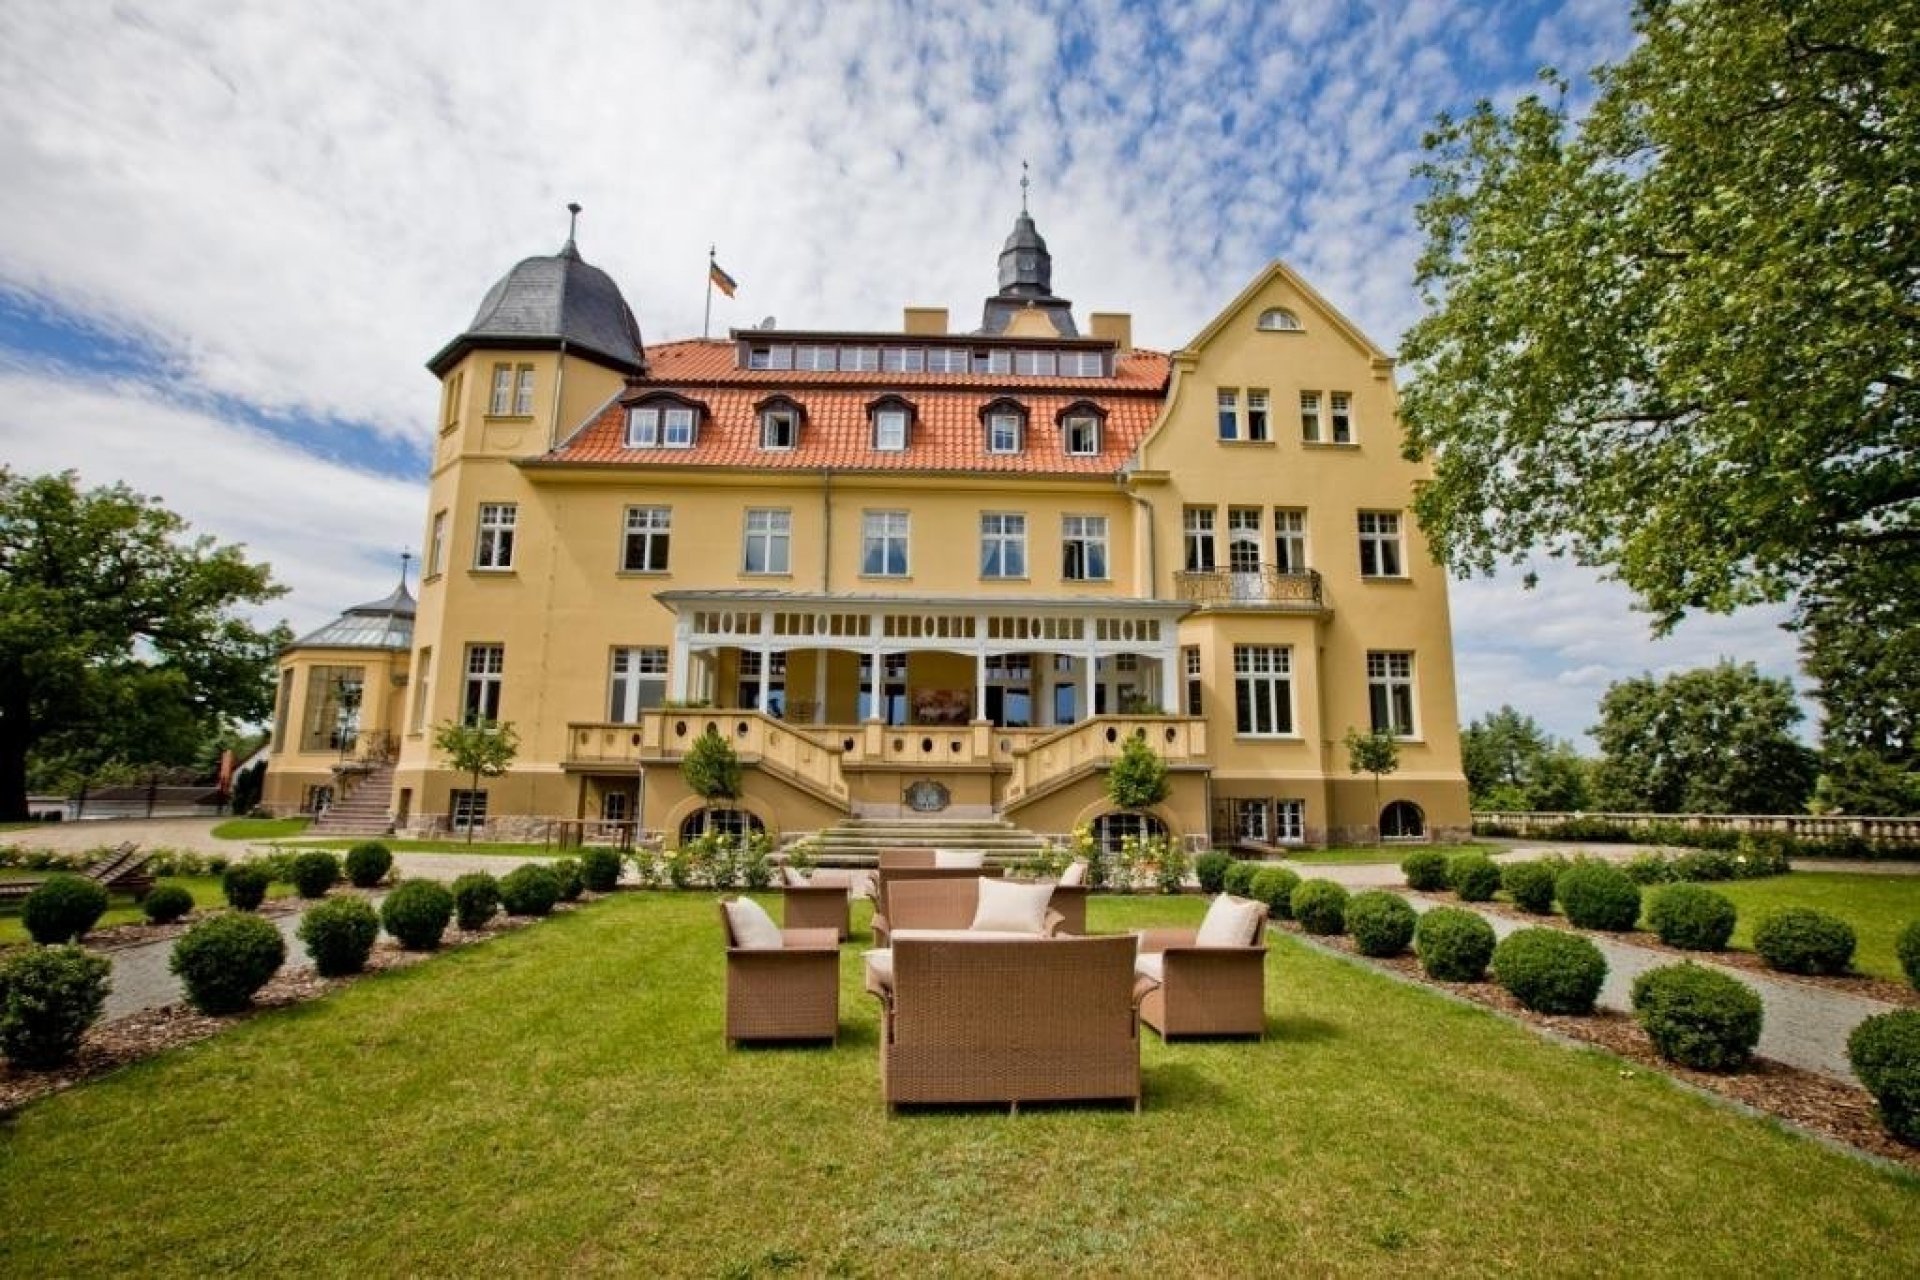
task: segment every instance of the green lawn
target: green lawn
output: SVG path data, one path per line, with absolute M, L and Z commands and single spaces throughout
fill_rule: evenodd
M 170 876 L 159 879 L 159 884 L 174 884 L 188 889 L 193 896 L 197 907 L 220 907 L 225 905 L 219 877 L 210 876 Z M 108 909 L 96 928 L 144 920 L 141 906 L 127 894 L 111 894 Z M 30 938 L 21 922 L 19 902 L 0 905 L 0 945 L 28 942 Z M 269 887 L 269 898 L 287 897 L 295 891 L 290 884 L 275 883 Z M 0 880 L 37 877 L 45 873 L 0 870 Z
M 1753 927 L 1762 913 L 1780 906 L 1806 906 L 1828 911 L 1854 926 L 1858 940 L 1854 967 L 1860 971 L 1896 981 L 1906 980 L 1894 948 L 1897 935 L 1909 922 L 1920 919 L 1920 878 L 1851 873 L 1794 872 L 1784 876 L 1708 885 L 1734 901 L 1740 914 L 1731 945 L 1750 950 Z
M 470 844 L 460 839 L 401 840 L 390 837 L 362 837 L 312 839 L 280 842 L 283 847 L 291 849 L 317 848 L 335 850 L 346 850 L 369 839 L 376 839 L 394 853 L 452 853 L 521 858 L 532 856 L 552 857 L 567 856 L 579 852 L 543 843 L 492 843 L 476 841 Z
M 285 818 L 233 818 L 215 825 L 211 833 L 215 838 L 226 840 L 268 840 L 296 836 L 304 832 L 313 820 L 308 817 L 289 817 Z
M 1411 851 L 1424 850 L 1447 856 L 1463 852 L 1495 853 L 1500 851 L 1497 846 L 1478 844 L 1451 845 L 1388 844 L 1359 846 L 1337 846 L 1324 849 L 1306 849 L 1289 852 L 1286 856 L 1288 861 L 1309 865 L 1326 865 L 1399 864 Z
M 842 950 L 842 1041 L 836 1049 L 724 1049 L 721 950 L 711 896 L 631 894 L 239 1026 L 217 1038 L 29 1106 L 0 1132 L 0 1275 L 194 1274 L 251 1269 L 378 1274 L 1136 1274 L 1405 1273 L 1730 1274 L 1920 1273 L 1920 1180 L 1884 1173 L 1596 1054 L 1552 1045 L 1509 1023 L 1274 938 L 1266 1042 L 1165 1046 L 1145 1035 L 1145 1114 L 1104 1107 L 885 1113 L 878 1090 L 874 1002 L 860 993 L 858 944 Z M 1096 929 L 1197 919 L 1199 900 L 1095 899 Z

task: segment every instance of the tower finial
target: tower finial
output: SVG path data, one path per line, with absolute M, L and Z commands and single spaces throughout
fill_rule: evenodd
M 1028 191 L 1030 183 L 1028 162 L 1022 159 L 1022 177 L 1020 181 L 1020 185 L 1022 192 L 1022 215 L 1028 215 Z
M 412 556 L 410 550 L 403 550 L 401 554 L 401 568 L 402 574 L 401 585 L 404 590 L 409 582 L 409 567 Z
M 575 239 L 578 215 L 582 212 L 582 206 L 576 202 L 569 202 L 566 207 L 570 216 L 568 238 L 570 242 Z

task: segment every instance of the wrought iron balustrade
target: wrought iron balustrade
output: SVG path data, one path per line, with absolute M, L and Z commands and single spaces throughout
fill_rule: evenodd
M 1174 576 L 1176 595 L 1179 600 L 1200 604 L 1228 605 L 1232 604 L 1315 610 L 1325 607 L 1322 577 L 1317 571 L 1286 572 L 1268 565 L 1249 570 L 1221 569 L 1176 572 Z

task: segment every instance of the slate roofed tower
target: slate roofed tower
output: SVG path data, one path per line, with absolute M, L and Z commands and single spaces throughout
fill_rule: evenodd
M 1023 200 L 1023 206 L 999 256 L 999 292 L 986 299 L 980 333 L 988 335 L 1077 337 L 1078 331 L 1071 313 L 1071 302 L 1052 294 L 1050 252 Z

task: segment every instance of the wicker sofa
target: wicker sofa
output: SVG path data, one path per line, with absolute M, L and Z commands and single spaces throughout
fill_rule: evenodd
M 882 1005 L 881 1068 L 883 1095 L 890 1110 L 902 1104 L 1006 1104 L 1016 1112 L 1021 1102 L 1117 1099 L 1141 1107 L 1140 1053 L 1134 937 L 1124 936 L 992 941 L 899 940 L 892 950 L 891 982 L 869 984 Z
M 1266 920 L 1262 910 L 1250 944 L 1238 946 L 1198 946 L 1194 929 L 1156 928 L 1141 932 L 1138 969 L 1142 976 L 1156 983 L 1141 1000 L 1141 1018 L 1166 1040 L 1181 1036 L 1202 1037 L 1250 1036 L 1263 1039 L 1265 1028 L 1264 978 L 1267 949 L 1265 944 Z
M 981 878 L 1003 878 L 1003 869 L 990 867 L 974 868 L 888 867 L 883 863 L 873 885 L 874 915 L 870 926 L 877 946 L 885 946 L 891 930 L 896 927 L 891 904 L 894 886 L 941 886 L 946 892 L 916 888 L 909 891 L 921 915 L 915 917 L 918 922 L 904 927 L 937 928 L 965 928 L 970 923 L 977 900 L 977 884 Z M 924 913 L 934 903 L 944 904 L 945 910 L 936 922 L 927 922 Z M 963 903 L 965 918 L 957 917 Z
M 718 905 L 726 944 L 726 1011 L 725 1036 L 729 1047 L 748 1041 L 824 1040 L 837 1043 L 839 982 L 839 939 L 833 928 L 781 930 L 783 945 L 775 950 L 740 947 L 725 901 Z

